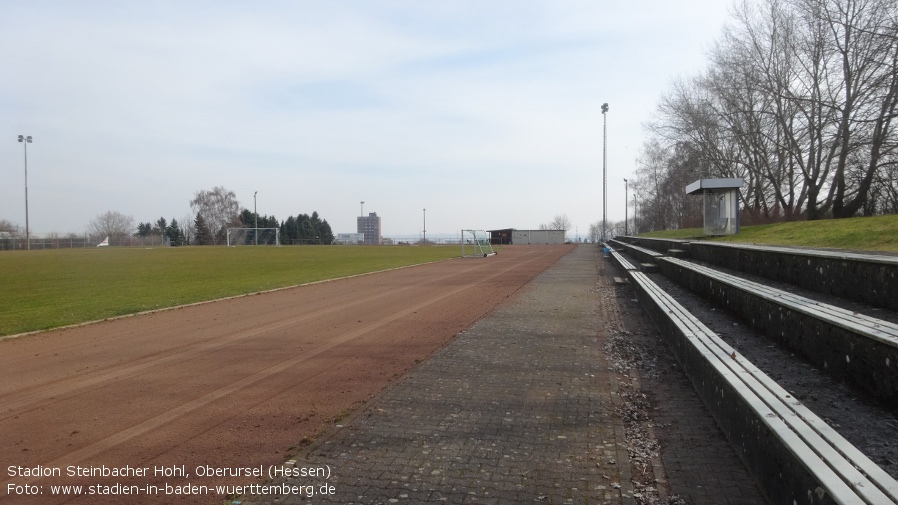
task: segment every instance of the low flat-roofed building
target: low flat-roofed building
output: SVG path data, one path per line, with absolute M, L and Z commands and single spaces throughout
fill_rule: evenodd
M 491 244 L 496 245 L 508 244 L 515 245 L 554 244 L 561 244 L 565 243 L 566 230 L 528 230 L 506 229 L 501 229 L 497 230 L 489 230 Z
M 338 233 L 335 237 L 335 244 L 344 245 L 351 245 L 364 244 L 364 237 L 365 237 L 363 233 Z

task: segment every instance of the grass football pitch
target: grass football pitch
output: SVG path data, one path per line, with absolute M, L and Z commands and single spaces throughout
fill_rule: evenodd
M 247 247 L 110 248 L 2 252 L 0 259 L 0 337 L 202 301 L 446 259 L 460 256 L 460 246 L 403 247 L 359 246 Z

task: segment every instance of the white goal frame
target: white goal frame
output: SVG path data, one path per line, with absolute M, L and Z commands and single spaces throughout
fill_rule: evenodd
M 486 257 L 498 254 L 492 248 L 489 232 L 482 230 L 463 229 L 461 238 L 462 252 L 462 257 L 468 258 L 479 257 Z
M 252 245 L 257 245 L 255 242 L 249 244 L 245 243 L 245 238 L 249 232 L 254 231 L 256 232 L 256 238 L 262 232 L 273 230 L 275 235 L 275 246 L 280 246 L 281 244 L 279 238 L 280 232 L 280 228 L 264 228 L 229 227 L 226 231 L 227 247 L 235 246 Z M 271 245 L 266 243 L 267 244 L 258 244 L 261 245 Z

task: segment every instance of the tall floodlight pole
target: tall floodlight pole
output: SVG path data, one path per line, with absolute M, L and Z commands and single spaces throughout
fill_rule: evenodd
M 628 235 L 628 181 L 625 177 L 624 179 L 625 185 L 625 236 Z
M 424 208 L 423 211 L 423 245 L 426 245 L 426 208 Z
M 607 103 L 603 103 L 601 108 L 603 116 L 603 192 L 602 237 L 603 243 L 606 239 L 607 204 L 607 118 L 606 114 L 609 108 Z
M 254 194 L 254 214 L 255 222 L 254 239 L 255 245 L 258 245 L 258 226 L 257 201 L 257 191 L 255 191 Z
M 638 234 L 638 202 L 637 198 L 638 196 L 638 192 L 634 191 L 634 234 Z
M 24 149 L 24 164 L 25 186 L 25 195 L 26 217 L 26 246 L 29 251 L 30 249 L 30 230 L 29 221 L 28 198 L 27 171 L 27 144 L 32 142 L 32 137 L 28 136 L 18 135 L 18 142 L 23 143 Z

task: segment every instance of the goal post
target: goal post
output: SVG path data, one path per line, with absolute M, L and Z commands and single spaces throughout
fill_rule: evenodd
M 269 245 L 280 246 L 279 233 L 279 228 L 238 228 L 227 228 L 226 238 L 228 246 L 256 245 Z
M 497 254 L 492 247 L 489 233 L 483 230 L 470 230 L 466 229 L 462 231 L 462 257 L 485 257 Z

